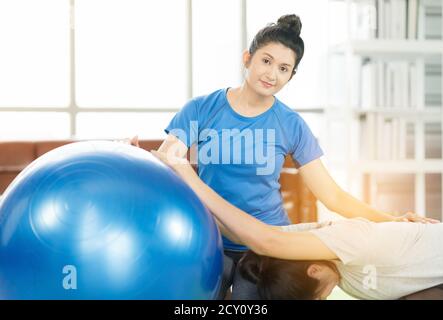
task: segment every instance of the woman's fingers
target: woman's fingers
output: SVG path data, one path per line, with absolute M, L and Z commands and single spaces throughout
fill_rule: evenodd
M 138 135 L 134 136 L 134 137 L 130 139 L 130 144 L 137 147 L 140 147 L 139 142 Z
M 138 136 L 135 136 L 131 138 L 126 138 L 114 140 L 112 141 L 116 142 L 126 144 L 132 145 L 138 147 L 140 147 L 139 143 Z
M 422 223 L 440 223 L 440 221 L 435 219 L 424 217 L 418 215 L 412 212 L 407 212 L 406 214 L 401 217 L 401 221 L 413 222 Z
M 428 223 L 440 223 L 440 221 L 435 219 L 429 218 L 424 218 L 424 220 Z

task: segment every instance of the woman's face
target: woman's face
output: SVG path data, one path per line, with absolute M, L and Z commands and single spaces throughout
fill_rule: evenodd
M 330 279 L 325 283 L 323 284 L 322 288 L 319 293 L 318 298 L 320 300 L 326 300 L 328 296 L 332 293 L 333 289 L 338 285 L 339 281 L 334 279 Z
M 244 58 L 244 62 L 248 72 L 246 79 L 247 84 L 258 94 L 264 96 L 271 96 L 280 91 L 283 87 L 291 78 L 292 72 L 294 68 L 296 57 L 294 51 L 279 43 L 272 42 L 257 50 L 251 58 L 250 53 L 245 53 Z

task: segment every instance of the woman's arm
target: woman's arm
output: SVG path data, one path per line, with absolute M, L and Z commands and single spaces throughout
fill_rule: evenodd
M 231 232 L 229 230 L 213 213 L 213 218 L 214 218 L 222 234 L 226 237 L 233 242 L 238 244 L 240 245 L 244 245 L 241 240 L 237 237 Z
M 154 155 L 174 169 L 193 190 L 222 224 L 226 229 L 257 254 L 270 256 L 283 259 L 306 260 L 337 259 L 336 255 L 313 234 L 308 232 L 287 232 L 281 231 L 258 220 L 227 202 L 208 186 L 201 181 L 186 159 L 180 159 L 176 157 L 167 157 L 167 154 L 151 151 Z
M 314 229 L 316 229 L 331 225 L 333 221 L 327 221 L 323 222 L 319 222 L 303 223 L 293 224 L 285 226 L 279 227 L 282 230 L 288 232 L 297 232 L 308 231 Z
M 439 223 L 438 220 L 420 216 L 411 212 L 409 212 L 401 216 L 395 216 L 375 209 L 363 202 L 355 198 L 351 195 L 340 188 L 335 182 L 329 174 L 327 170 L 323 165 L 320 159 L 316 159 L 301 167 L 299 171 L 304 181 L 308 187 L 314 194 L 328 209 L 348 218 L 363 217 L 369 220 L 377 222 L 389 221 L 431 223 Z
M 327 170 L 323 165 L 320 159 L 316 159 L 299 168 L 299 171 L 304 181 L 308 187 L 313 193 L 319 201 L 321 201 L 328 209 L 348 218 L 363 217 L 369 220 L 377 222 L 388 221 L 395 221 L 398 217 L 379 211 L 371 207 L 367 204 L 355 198 L 340 188 L 335 182 L 329 174 Z

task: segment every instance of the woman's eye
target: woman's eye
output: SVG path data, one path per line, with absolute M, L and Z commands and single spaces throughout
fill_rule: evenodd
M 263 58 L 263 62 L 267 64 L 270 60 L 265 58 L 264 60 Z
M 283 72 L 286 72 L 287 70 L 287 68 L 283 68 L 285 67 L 281 68 L 282 73 Z

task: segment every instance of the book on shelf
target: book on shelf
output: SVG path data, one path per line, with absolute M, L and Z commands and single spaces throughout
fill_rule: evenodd
M 416 120 L 397 117 L 387 116 L 380 114 L 376 114 L 367 118 L 362 128 L 366 133 L 363 134 L 360 141 L 360 155 L 362 159 L 386 161 L 409 160 L 415 159 L 416 139 Z M 423 135 L 424 139 L 423 143 L 425 159 L 442 159 L 442 144 L 443 136 L 442 123 L 437 120 L 430 120 L 423 120 Z M 375 139 L 372 140 L 371 132 L 375 133 Z
M 351 32 L 351 37 L 355 39 L 371 39 L 376 38 L 377 34 L 377 9 L 374 1 L 361 1 L 357 2 L 351 2 L 350 15 L 351 23 L 352 27 Z
M 417 29 L 418 23 L 418 0 L 407 0 L 407 22 L 406 20 L 407 28 L 407 39 L 417 39 L 418 37 Z
M 360 62 L 358 78 L 354 82 L 357 86 L 357 97 L 353 105 L 363 110 L 372 110 L 382 108 L 399 110 L 416 109 L 419 105 L 423 105 L 427 108 L 442 108 L 442 66 L 440 60 L 425 60 L 423 64 L 420 60 L 414 61 L 401 60 L 395 61 L 372 60 L 364 57 Z M 421 79 L 424 79 L 424 85 L 421 85 Z
M 442 0 L 421 0 L 419 8 L 419 19 L 421 19 L 421 23 L 419 25 L 418 35 L 419 39 L 440 40 L 442 39 Z
M 350 15 L 351 35 L 352 39 L 364 40 L 377 38 L 382 39 L 425 39 L 442 40 L 442 0 L 362 0 L 360 1 L 351 1 L 350 8 Z
M 430 159 L 442 159 L 442 128 L 441 123 L 435 122 L 427 122 L 424 127 L 425 145 L 424 143 L 425 151 L 425 158 Z
M 404 142 L 405 146 L 404 155 L 404 159 L 411 159 L 415 158 L 415 124 L 410 122 L 406 122 L 405 125 L 405 138 Z
M 427 63 L 425 66 L 425 104 L 427 107 L 434 108 L 434 107 L 441 108 L 442 102 L 442 67 L 441 63 L 437 60 L 438 61 Z

